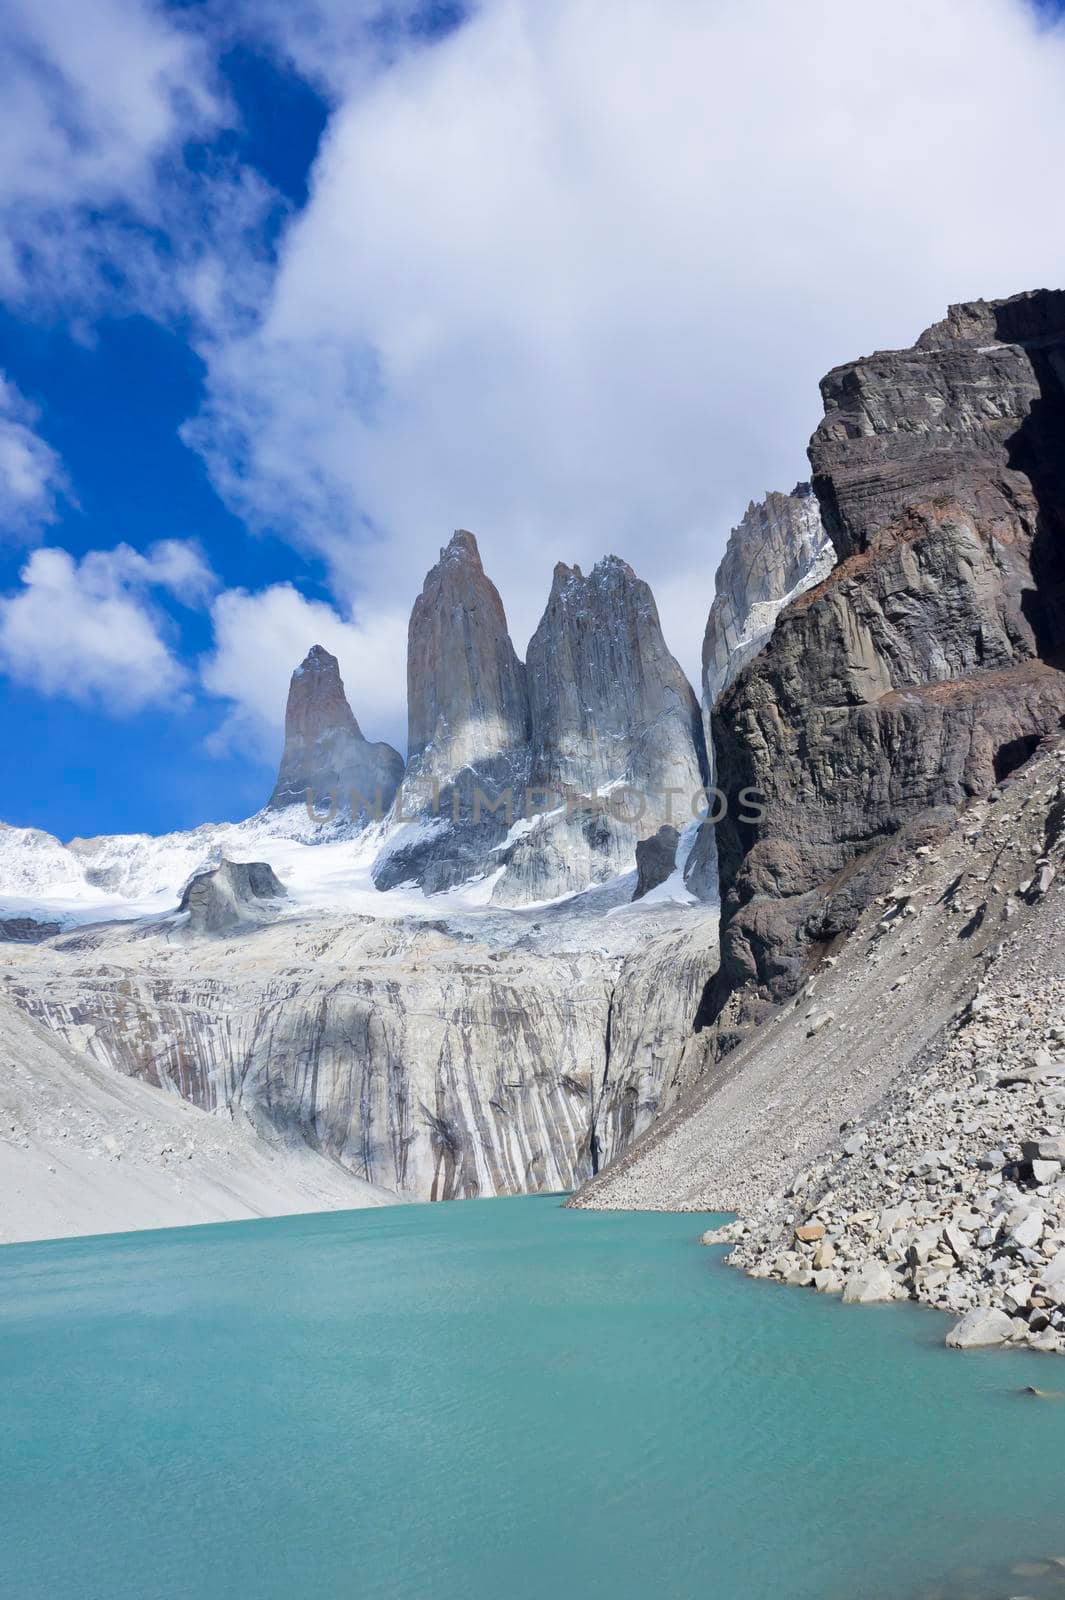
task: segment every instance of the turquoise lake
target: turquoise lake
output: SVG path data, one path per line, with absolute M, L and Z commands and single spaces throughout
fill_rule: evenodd
M 706 1217 L 573 1212 L 543 1197 L 390 1208 L 0 1249 L 0 1593 L 13 1600 L 591 1600 L 907 1600 L 920 1596 L 1065 1595 L 1065 1571 L 1012 1575 L 1011 1566 L 1065 1556 L 1065 1404 L 1021 1396 L 1025 1384 L 1065 1388 L 1065 1360 L 943 1349 L 944 1318 L 911 1306 L 860 1308 L 742 1278 L 697 1242 Z

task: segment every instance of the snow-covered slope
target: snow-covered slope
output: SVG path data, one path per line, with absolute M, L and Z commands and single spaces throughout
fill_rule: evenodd
M 68 846 L 45 832 L 0 824 L 0 918 L 29 917 L 68 929 L 88 923 L 137 920 L 174 914 L 189 879 L 224 859 L 239 862 L 266 860 L 287 889 L 282 917 L 347 913 L 366 917 L 437 919 L 489 908 L 501 867 L 451 890 L 430 896 L 413 883 L 382 892 L 373 884 L 372 869 L 393 847 L 406 845 L 411 831 L 433 829 L 433 822 L 375 824 L 361 829 L 338 821 L 334 824 L 313 822 L 302 806 L 279 812 L 264 811 L 240 823 L 206 824 L 194 830 L 159 836 L 136 834 L 72 840 Z M 655 894 L 655 904 L 692 901 L 679 875 Z M 517 822 L 505 843 L 529 824 Z M 616 882 L 620 891 L 629 879 L 624 873 Z

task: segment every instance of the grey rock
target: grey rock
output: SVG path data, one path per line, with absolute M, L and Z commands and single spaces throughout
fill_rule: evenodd
M 778 614 L 788 602 L 826 577 L 836 562 L 835 550 L 823 527 L 818 502 L 809 483 L 801 483 L 789 494 L 770 492 L 763 501 L 750 504 L 741 522 L 731 531 L 726 550 L 715 576 L 715 593 L 705 631 L 702 654 L 703 702 L 708 711 L 770 636 Z
M 492 855 L 524 809 L 529 757 L 529 724 L 525 669 L 514 650 L 499 592 L 484 571 L 475 537 L 467 530 L 457 530 L 426 577 L 413 607 L 408 630 L 408 766 L 393 815 L 396 831 L 374 866 L 374 882 L 383 890 L 413 880 L 431 893 L 448 888 L 499 864 Z
M 316 813 L 345 813 L 350 806 L 353 817 L 382 816 L 392 804 L 405 766 L 401 755 L 386 743 L 366 741 L 348 702 L 336 657 L 315 644 L 291 678 L 285 720 L 285 743 L 277 780 L 268 805 L 272 810 L 305 803 L 308 793 Z
M 528 710 L 524 669 L 511 642 L 504 608 L 497 589 L 484 572 L 475 535 L 465 530 L 457 530 L 428 574 L 412 610 L 408 636 L 408 754 L 414 775 L 446 782 L 459 772 L 493 760 L 502 752 L 524 750 L 528 740 Z
M 285 896 L 287 891 L 266 862 L 237 863 L 223 859 L 218 866 L 192 878 L 182 896 L 178 910 L 189 914 L 188 929 L 194 933 L 217 934 L 230 932 L 242 926 L 260 923 L 276 911 L 276 901 Z
M 545 899 L 602 882 L 632 867 L 636 845 L 666 824 L 680 828 L 689 822 L 708 775 L 699 704 L 681 669 L 666 646 L 652 592 L 624 561 L 609 555 L 585 575 L 578 566 L 556 565 L 550 598 L 526 654 L 532 744 L 529 783 L 545 813 L 501 855 L 505 872 L 492 897 L 502 905 Z
M 949 1348 L 964 1349 L 1001 1345 L 1012 1341 L 1018 1330 L 1018 1324 L 1004 1312 L 996 1308 L 980 1306 L 970 1311 L 948 1331 L 945 1342 Z
M 897 1281 L 884 1265 L 876 1261 L 869 1261 L 849 1274 L 843 1288 L 843 1303 L 866 1304 L 889 1301 L 897 1297 L 898 1289 Z
M 1044 1136 L 1034 1141 L 1025 1142 L 1022 1147 L 1025 1160 L 1065 1164 L 1065 1134 L 1055 1136 Z
M 1065 1294 L 1065 1249 L 1061 1249 L 1054 1257 L 1050 1263 L 1043 1271 L 1041 1275 L 1041 1282 L 1045 1288 L 1061 1294 Z
M 1039 1242 L 1044 1232 L 1044 1218 L 1042 1212 L 1034 1207 L 1009 1227 L 1007 1242 L 1019 1251 L 1032 1250 Z

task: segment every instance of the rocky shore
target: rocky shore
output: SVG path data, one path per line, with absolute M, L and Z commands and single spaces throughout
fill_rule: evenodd
M 870 1114 L 841 1126 L 834 1147 L 755 1213 L 706 1239 L 734 1244 L 729 1260 L 749 1273 L 864 1303 L 907 1297 L 952 1314 L 958 1319 L 946 1338 L 953 1348 L 1010 1344 L 1065 1354 L 1065 977 L 1059 959 L 1065 927 L 1065 898 L 1058 895 L 1059 852 L 1056 839 L 1003 903 L 1004 921 L 1021 924 L 985 953 L 983 974 L 970 1002 Z M 1048 825 L 1052 833 L 1065 806 L 1060 785 L 1049 797 Z M 969 921 L 980 909 L 965 904 L 958 913 Z M 1018 915 L 1037 904 L 1039 916 Z

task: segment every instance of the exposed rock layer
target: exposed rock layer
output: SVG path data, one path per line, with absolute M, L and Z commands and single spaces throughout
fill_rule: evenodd
M 791 991 L 817 950 L 853 926 L 862 907 L 881 886 L 900 848 L 943 812 L 993 788 L 1065 714 L 1062 590 L 1065 511 L 1062 464 L 1065 459 L 1065 294 L 1043 293 L 955 308 L 908 351 L 882 353 L 831 372 L 822 385 L 826 414 L 810 445 L 814 483 L 840 562 L 828 578 L 784 610 L 764 650 L 719 701 L 712 720 L 719 781 L 731 793 L 750 786 L 767 796 L 763 821 L 744 826 L 732 812 L 717 829 L 723 904 L 722 971 L 706 998 L 702 1021 L 713 1020 L 742 986 L 773 998 Z M 734 1001 L 729 1014 L 751 1009 Z
M 0 997 L 0 1050 L 4 1064 L 0 1079 L 0 1242 L 195 1224 L 264 1216 L 351 1208 L 393 1202 L 395 1197 L 360 1182 L 338 1165 L 315 1153 L 303 1140 L 258 1137 L 239 1119 L 211 1117 L 171 1094 L 116 1073 L 33 1020 L 6 997 Z
M 18 1004 L 99 1065 L 168 1089 L 209 1111 L 229 1109 L 274 1139 L 298 1139 L 364 1180 L 422 1200 L 573 1188 L 643 1127 L 681 1088 L 671 1073 L 714 956 L 713 927 L 698 913 L 677 912 L 683 927 L 655 938 L 658 913 L 627 910 L 646 960 L 637 963 L 579 948 L 588 938 L 581 920 L 570 931 L 575 948 L 565 951 L 566 935 L 493 912 L 463 928 L 352 917 L 286 918 L 219 938 L 178 937 L 168 926 L 85 928 L 37 948 L 13 948 L 7 992 Z

